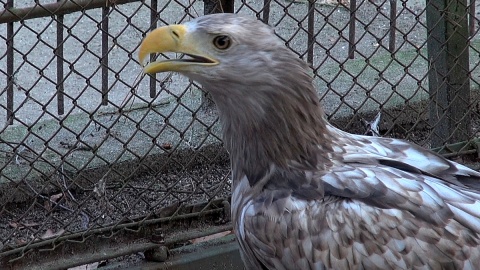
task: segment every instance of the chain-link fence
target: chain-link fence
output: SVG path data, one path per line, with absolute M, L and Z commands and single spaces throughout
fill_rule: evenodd
M 273 26 L 286 45 L 311 64 L 315 83 L 331 123 L 351 132 L 364 133 L 377 114 L 381 116 L 378 128 L 380 135 L 404 138 L 438 150 L 449 156 L 477 154 L 480 121 L 479 86 L 480 41 L 478 37 L 477 2 L 409 0 L 343 0 L 300 0 L 198 1 L 194 0 L 152 1 L 116 0 L 24 1 L 0 0 L 5 10 L 0 10 L 0 81 L 4 82 L 0 96 L 0 121 L 4 124 L 0 132 L 0 255 L 2 268 L 64 268 L 121 257 L 122 262 L 154 257 L 148 253 L 136 254 L 155 247 L 174 247 L 190 243 L 197 237 L 230 230 L 229 203 L 230 187 L 228 157 L 222 146 L 215 108 L 205 98 L 200 86 L 176 74 L 159 74 L 154 77 L 144 76 L 136 57 L 136 50 L 145 33 L 160 25 L 179 23 L 212 11 L 232 11 L 258 17 Z

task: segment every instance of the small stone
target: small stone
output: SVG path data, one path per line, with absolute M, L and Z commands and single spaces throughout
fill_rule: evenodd
M 165 246 L 161 246 L 145 251 L 144 254 L 145 258 L 147 261 L 162 262 L 166 261 L 168 258 L 168 248 Z

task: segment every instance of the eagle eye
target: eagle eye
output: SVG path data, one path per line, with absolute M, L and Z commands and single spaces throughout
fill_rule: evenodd
M 231 40 L 229 36 L 223 35 L 219 35 L 221 36 L 217 36 L 213 39 L 213 43 L 215 47 L 221 50 L 224 50 L 228 49 L 231 45 Z

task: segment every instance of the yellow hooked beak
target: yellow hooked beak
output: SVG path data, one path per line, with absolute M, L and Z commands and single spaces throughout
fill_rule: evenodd
M 198 38 L 196 39 L 190 34 L 186 25 L 170 25 L 155 29 L 146 36 L 142 42 L 139 49 L 139 62 L 143 65 L 145 58 L 152 53 L 168 53 L 166 52 L 182 53 L 189 57 L 182 59 L 172 59 L 158 60 L 147 65 L 143 68 L 145 73 L 155 73 L 169 71 L 181 72 L 190 70 L 194 66 L 208 66 L 217 65 L 219 62 L 202 51 L 202 47 Z

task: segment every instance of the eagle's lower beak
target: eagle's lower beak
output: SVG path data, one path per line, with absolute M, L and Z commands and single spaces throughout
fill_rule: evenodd
M 155 29 L 146 36 L 142 42 L 139 49 L 139 62 L 143 65 L 145 58 L 152 53 L 163 53 L 172 52 L 185 54 L 187 57 L 180 59 L 174 59 L 158 60 L 147 65 L 143 68 L 145 73 L 155 73 L 169 71 L 177 71 L 175 72 L 187 71 L 193 66 L 206 66 L 217 65 L 218 61 L 206 55 L 201 51 L 201 47 L 198 40 L 194 39 L 189 32 L 187 26 L 183 25 L 170 25 Z

